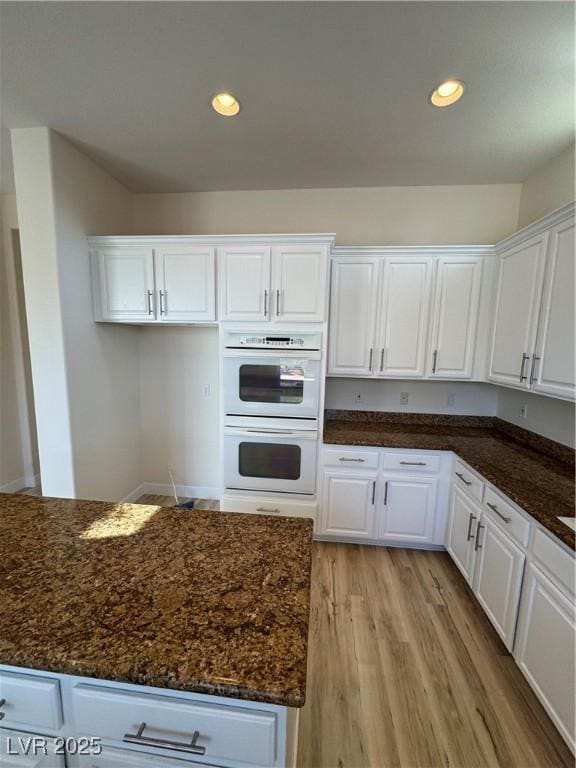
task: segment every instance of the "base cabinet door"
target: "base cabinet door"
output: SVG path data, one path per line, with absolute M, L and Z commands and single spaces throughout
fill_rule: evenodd
M 512 651 L 517 618 L 525 556 L 521 549 L 487 517 L 483 516 L 479 524 L 477 539 L 477 558 L 474 582 L 474 593 L 508 649 Z
M 531 563 L 527 566 L 523 589 L 518 628 L 514 651 L 515 660 L 569 746 L 574 751 L 576 746 L 575 733 L 575 693 L 574 689 L 575 669 L 575 644 L 576 626 L 573 601 L 550 581 L 535 564 Z
M 424 543 L 432 541 L 433 533 L 437 482 L 435 478 L 383 475 L 382 509 L 380 519 L 380 528 L 378 538 L 382 540 L 402 540 L 408 543 Z
M 467 581 L 471 583 L 474 571 L 475 557 L 475 539 L 477 531 L 477 526 L 481 513 L 473 501 L 457 486 L 452 486 L 446 545 L 447 550 Z
M 321 534 L 334 535 L 344 537 L 374 539 L 375 535 L 375 508 L 377 475 L 373 473 L 344 475 L 338 473 L 324 472 Z

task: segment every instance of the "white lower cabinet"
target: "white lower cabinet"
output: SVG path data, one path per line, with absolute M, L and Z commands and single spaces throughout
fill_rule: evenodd
M 509 651 L 513 646 L 525 557 L 524 552 L 485 515 L 478 524 L 476 543 L 477 550 L 474 583 L 474 593 Z
M 432 541 L 436 503 L 436 490 L 437 482 L 435 478 L 392 475 L 385 474 L 383 491 L 382 512 L 380 516 L 378 538 L 384 541 L 388 540 L 420 543 L 428 543 Z
M 375 510 L 377 477 L 376 473 L 354 474 L 344 474 L 329 471 L 324 473 L 323 490 L 322 534 L 346 537 L 374 539 L 375 535 Z
M 119 749 L 111 747 L 104 747 L 100 754 L 80 755 L 68 759 L 68 763 L 71 768 L 182 768 L 187 765 L 179 759 L 149 755 L 143 753 L 125 749 Z
M 474 501 L 470 498 L 457 486 L 453 486 L 450 503 L 450 509 L 446 545 L 447 550 L 467 581 L 471 583 L 473 576 L 476 553 L 475 546 L 476 527 L 480 516 L 480 511 Z

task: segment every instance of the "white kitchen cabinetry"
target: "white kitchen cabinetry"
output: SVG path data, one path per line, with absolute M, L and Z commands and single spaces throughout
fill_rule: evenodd
M 211 247 L 182 247 L 172 246 L 155 249 L 155 272 L 158 295 L 158 307 L 159 319 L 163 322 L 208 322 L 216 320 L 215 293 L 215 249 Z
M 377 477 L 375 473 L 369 472 L 362 474 L 344 474 L 328 471 L 323 474 L 323 495 L 322 534 L 334 536 L 375 539 L 375 512 Z
M 428 375 L 432 377 L 472 379 L 483 267 L 483 259 L 476 257 L 455 257 L 439 257 L 436 277 L 435 296 L 431 330 L 431 354 L 428 361 Z
M 373 373 L 375 323 L 377 299 L 379 258 L 340 257 L 333 260 L 331 274 L 328 372 L 333 375 L 348 376 L 369 376 Z
M 446 547 L 450 555 L 468 583 L 472 582 L 476 555 L 475 542 L 478 522 L 481 514 L 480 510 L 474 501 L 470 498 L 458 487 L 454 485 L 451 492 L 449 519 L 446 543 Z
M 222 321 L 269 321 L 283 323 L 324 322 L 326 312 L 326 291 L 329 245 L 317 243 L 287 243 L 265 247 L 233 246 L 219 249 L 220 273 L 220 316 Z
M 531 367 L 531 381 L 534 391 L 565 398 L 573 399 L 575 394 L 575 324 L 576 326 L 574 289 L 575 283 L 575 229 L 573 219 L 554 226 L 550 231 L 543 297 L 535 355 Z
M 151 247 L 111 246 L 93 249 L 91 255 L 96 319 L 105 321 L 128 322 L 147 322 L 156 320 L 155 284 L 154 279 L 154 255 Z
M 422 544 L 431 542 L 433 537 L 437 492 L 437 480 L 432 477 L 420 477 L 383 474 L 383 497 L 378 538 L 383 541 L 388 540 L 410 542 Z

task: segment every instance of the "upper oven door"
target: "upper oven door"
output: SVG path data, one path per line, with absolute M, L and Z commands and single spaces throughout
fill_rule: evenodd
M 223 371 L 225 410 L 226 414 L 274 416 L 283 417 L 317 418 L 319 409 L 320 375 L 320 353 L 303 353 L 294 351 L 276 352 L 264 352 L 244 350 L 225 350 Z

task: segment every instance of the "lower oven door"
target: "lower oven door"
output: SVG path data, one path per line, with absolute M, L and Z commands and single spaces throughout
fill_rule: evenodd
M 224 443 L 225 485 L 227 489 L 235 489 L 286 493 L 315 494 L 316 488 L 317 430 L 282 430 L 281 432 L 255 428 L 225 427 Z

